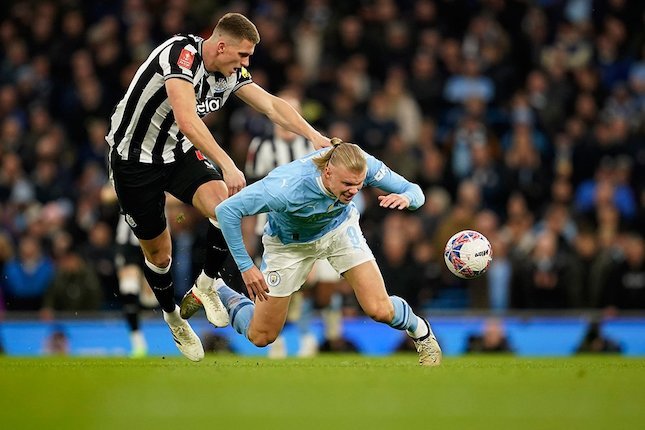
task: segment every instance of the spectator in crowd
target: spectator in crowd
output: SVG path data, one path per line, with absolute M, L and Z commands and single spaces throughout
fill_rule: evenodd
M 43 302 L 43 297 L 50 287 L 55 276 L 55 266 L 50 258 L 44 255 L 40 238 L 25 235 L 19 243 L 17 255 L 6 263 L 3 274 L 5 289 L 5 304 L 8 310 L 33 311 L 41 309 Z
M 645 309 L 645 240 L 637 233 L 627 233 L 623 241 L 622 252 L 622 258 L 613 268 L 605 285 L 605 306 L 615 309 Z
M 604 290 L 609 281 L 610 273 L 614 265 L 613 250 L 601 247 L 600 243 L 600 239 L 596 231 L 587 224 L 582 224 L 574 238 L 573 245 L 575 251 L 572 256 L 572 269 L 575 271 L 574 276 L 573 288 L 579 291 L 578 295 L 579 301 L 573 305 L 577 308 L 584 308 L 599 309 L 604 305 L 603 300 Z
M 87 264 L 81 255 L 70 248 L 57 258 L 55 275 L 51 284 L 44 294 L 43 301 L 43 312 L 50 317 L 56 312 L 79 311 L 100 311 L 103 301 L 103 292 L 97 276 L 93 268 Z
M 14 254 L 14 249 L 13 244 L 10 237 L 2 230 L 0 230 L 0 273 L 5 274 L 5 268 L 6 264 L 13 258 Z M 6 293 L 2 292 L 6 289 L 4 276 L 0 279 L 0 319 L 2 319 L 2 315 L 4 315 L 5 307 L 5 303 L 4 296 Z
M 564 309 L 572 307 L 576 302 L 577 298 L 572 281 L 572 273 L 569 261 L 568 255 L 559 243 L 555 231 L 545 230 L 537 236 L 535 245 L 530 254 L 528 260 L 518 262 L 513 270 L 513 277 L 511 283 L 512 297 L 512 303 L 515 308 L 530 309 Z
M 44 347 L 43 347 L 45 355 L 58 356 L 64 356 L 69 355 L 70 351 L 70 341 L 68 335 L 63 327 L 59 326 L 54 326 L 50 334 L 46 337 Z
M 477 334 L 472 334 L 468 337 L 466 351 L 470 353 L 508 353 L 513 351 L 509 343 L 502 320 L 491 318 L 484 321 L 481 333 Z
M 577 349 L 576 353 L 620 353 L 622 349 L 619 343 L 605 336 L 602 333 L 601 323 L 596 320 L 592 320 L 589 324 L 584 337 Z

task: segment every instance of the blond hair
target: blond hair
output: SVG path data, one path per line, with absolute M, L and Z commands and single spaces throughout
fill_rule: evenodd
M 260 35 L 255 25 L 247 18 L 243 15 L 238 13 L 227 13 L 220 19 L 214 29 L 214 33 L 218 33 L 225 34 L 236 39 L 247 40 L 254 44 L 258 44 L 260 40 Z
M 367 167 L 367 162 L 363 152 L 358 145 L 352 143 L 344 142 L 339 138 L 331 138 L 332 149 L 327 151 L 321 155 L 312 159 L 320 172 L 329 164 L 339 167 L 342 166 L 346 168 L 350 171 L 360 173 L 365 171 Z

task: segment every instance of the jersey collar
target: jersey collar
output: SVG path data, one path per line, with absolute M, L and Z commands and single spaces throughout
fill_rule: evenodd
M 334 200 L 337 200 L 336 196 L 335 196 L 327 190 L 323 183 L 322 179 L 322 175 L 316 177 L 316 182 L 319 187 L 319 188 L 325 195 Z

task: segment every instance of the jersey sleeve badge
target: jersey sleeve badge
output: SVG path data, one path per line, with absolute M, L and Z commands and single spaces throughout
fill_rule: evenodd
M 183 48 L 179 55 L 178 62 L 177 60 L 177 65 L 182 68 L 190 70 L 192 66 L 194 61 L 195 53 L 190 51 L 186 48 Z

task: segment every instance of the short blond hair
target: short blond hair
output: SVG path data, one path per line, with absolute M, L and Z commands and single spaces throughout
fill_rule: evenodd
M 335 137 L 331 139 L 332 149 L 325 152 L 312 160 L 320 172 L 329 164 L 339 167 L 341 166 L 346 168 L 350 171 L 360 173 L 365 171 L 367 167 L 367 162 L 363 152 L 359 146 L 355 144 L 341 141 L 343 140 Z
M 254 44 L 258 44 L 260 40 L 260 35 L 255 25 L 247 18 L 243 15 L 238 13 L 228 13 L 221 17 L 214 29 L 214 33 L 218 33 L 225 34 L 236 39 L 247 40 Z

